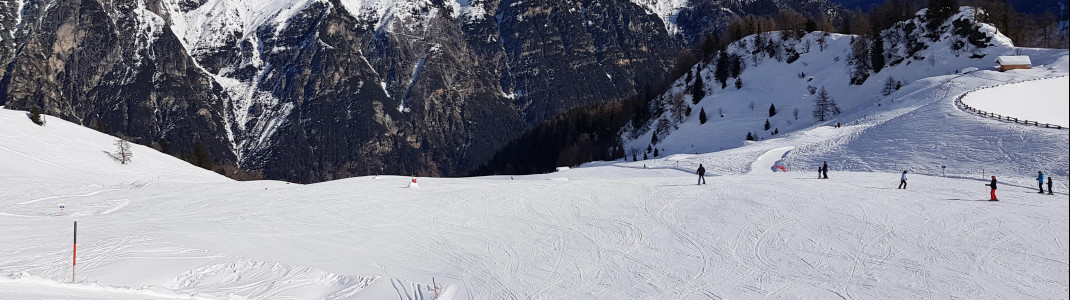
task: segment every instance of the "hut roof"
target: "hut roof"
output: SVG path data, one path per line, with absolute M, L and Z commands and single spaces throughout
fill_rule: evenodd
M 1029 56 L 999 56 L 995 62 L 1001 65 L 1031 65 L 1031 62 Z

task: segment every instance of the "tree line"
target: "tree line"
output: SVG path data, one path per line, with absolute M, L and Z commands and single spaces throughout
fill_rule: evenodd
M 968 6 L 980 8 L 984 13 L 975 16 L 978 21 L 992 24 L 1002 33 L 1021 47 L 1068 48 L 1067 31 L 1060 30 L 1059 22 L 1068 20 L 1068 16 L 1056 16 L 1049 12 L 1039 15 L 1020 13 L 1005 1 L 999 0 L 886 0 L 882 4 L 874 6 L 865 11 L 858 9 L 851 11 L 834 11 L 808 16 L 791 9 L 781 9 L 776 14 L 765 16 L 748 15 L 729 23 L 721 33 L 705 37 L 700 46 L 703 56 L 707 56 L 731 43 L 753 34 L 775 31 L 788 31 L 809 32 L 820 31 L 847 34 L 872 35 L 899 22 L 911 19 L 922 9 L 928 9 L 927 18 L 943 21 L 957 13 L 960 6 Z M 933 26 L 937 26 L 939 22 L 929 22 Z

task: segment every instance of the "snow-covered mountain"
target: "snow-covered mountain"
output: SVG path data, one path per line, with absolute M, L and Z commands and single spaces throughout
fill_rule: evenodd
M 740 147 L 753 143 L 745 140 L 749 133 L 759 140 L 804 136 L 815 129 L 840 124 L 849 126 L 853 135 L 862 135 L 865 130 L 892 130 L 884 123 L 914 118 L 899 115 L 918 107 L 889 106 L 904 99 L 931 97 L 931 101 L 943 100 L 942 105 L 953 105 L 953 96 L 976 87 L 1002 82 L 1065 74 L 1066 50 L 1017 48 L 990 25 L 973 22 L 974 9 L 963 7 L 960 13 L 947 20 L 935 34 L 926 30 L 923 10 L 915 19 L 900 23 L 880 34 L 884 62 L 878 72 L 871 64 L 875 39 L 841 34 L 776 32 L 752 36 L 732 44 L 724 51 L 730 65 L 738 57 L 742 68 L 738 77 L 742 88 L 735 88 L 736 78 L 727 78 L 725 89 L 717 79 L 717 58 L 697 65 L 689 75 L 679 79 L 671 90 L 651 103 L 655 117 L 648 123 L 627 128 L 623 134 L 628 152 L 652 158 L 654 148 L 662 155 L 705 153 Z M 915 167 L 947 165 L 954 155 L 979 156 L 963 153 L 977 151 L 963 148 L 945 149 L 939 147 L 941 134 L 917 132 L 919 126 L 939 126 L 923 118 L 906 123 L 901 137 L 886 133 L 865 142 L 846 139 L 836 143 L 806 146 L 807 151 L 828 154 L 845 151 L 848 143 L 892 143 L 914 147 L 935 147 L 941 151 L 919 153 L 917 157 L 906 162 L 880 158 L 877 154 L 852 156 L 836 163 L 843 168 L 860 171 L 889 170 L 908 165 Z M 1029 166 L 1042 169 L 1053 167 L 1061 173 L 1065 172 L 1066 158 L 1060 154 L 1062 145 L 1030 150 L 1013 143 L 1000 146 L 1000 152 L 983 154 L 1003 156 L 1022 151 L 1040 156 L 1042 160 L 1008 161 L 998 164 L 1002 168 Z M 1028 54 L 1036 67 L 1022 76 L 994 71 L 995 56 Z M 823 89 L 837 105 L 841 114 L 831 115 L 823 122 L 815 114 L 815 100 Z M 957 167 L 970 169 L 995 168 L 991 161 L 982 159 Z M 815 158 L 785 160 L 806 169 L 822 160 Z M 697 102 L 693 99 L 695 86 L 701 77 L 705 96 Z M 942 81 L 965 86 L 934 88 L 933 83 Z M 949 78 L 959 77 L 989 80 L 950 82 Z M 937 105 L 923 100 L 913 105 Z M 708 120 L 704 123 L 699 119 L 704 114 Z M 771 105 L 777 111 L 770 117 Z M 860 84 L 856 84 L 859 78 L 867 78 Z
M 793 1 L 759 6 L 747 1 L 708 3 L 698 10 L 679 1 L 586 0 L 582 1 L 278 0 L 168 0 L 70 1 L 8 0 L 0 3 L 0 35 L 11 34 L 0 42 L 0 55 L 6 68 L 0 81 L 0 104 L 23 109 L 39 106 L 47 113 L 91 127 L 105 126 L 108 132 L 130 136 L 135 141 L 182 157 L 204 147 L 218 165 L 229 165 L 290 181 L 316 181 L 377 172 L 460 175 L 481 163 L 524 130 L 567 109 L 623 98 L 651 83 L 664 80 L 679 52 L 699 37 L 744 14 L 771 12 L 780 7 L 796 7 Z M 826 1 L 809 1 L 797 6 L 829 8 Z M 716 15 L 694 15 L 720 4 Z
M 699 38 L 723 31 L 730 20 L 737 20 L 748 15 L 772 15 L 782 9 L 790 9 L 810 16 L 825 15 L 831 17 L 835 17 L 843 12 L 842 8 L 835 4 L 835 1 L 819 0 L 804 0 L 788 1 L 780 0 L 758 1 L 724 0 L 696 1 L 680 0 L 631 0 L 635 3 L 645 7 L 647 11 L 659 17 L 665 25 L 668 32 L 692 43 L 697 42 Z

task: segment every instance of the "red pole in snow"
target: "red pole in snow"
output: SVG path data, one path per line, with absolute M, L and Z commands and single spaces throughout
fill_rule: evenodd
M 75 282 L 75 268 L 76 264 L 77 236 L 77 221 L 75 221 L 74 224 L 74 236 L 73 241 L 72 262 L 72 283 Z
M 435 283 L 435 280 L 433 276 L 433 285 L 435 293 L 435 298 L 437 299 L 439 297 L 437 287 L 437 283 Z

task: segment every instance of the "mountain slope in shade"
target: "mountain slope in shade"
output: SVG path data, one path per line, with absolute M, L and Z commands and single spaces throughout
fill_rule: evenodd
M 132 140 L 184 158 L 203 147 L 216 163 L 262 173 L 269 178 L 306 182 L 377 173 L 448 175 L 463 174 L 484 161 L 527 128 L 569 109 L 624 98 L 665 79 L 680 52 L 701 37 L 743 14 L 771 12 L 784 7 L 798 7 L 800 11 L 832 7 L 821 1 L 756 3 L 728 1 L 703 5 L 725 5 L 724 15 L 696 16 L 711 7 L 687 8 L 674 1 L 591 0 L 567 2 L 539 1 L 387 1 L 296 0 L 244 1 L 198 0 L 41 1 L 27 0 L 0 5 L 0 23 L 13 38 L 0 40 L 0 53 L 7 68 L 0 83 L 0 104 L 26 110 L 36 106 L 53 115 L 93 128 L 101 124 L 111 133 L 130 136 Z

